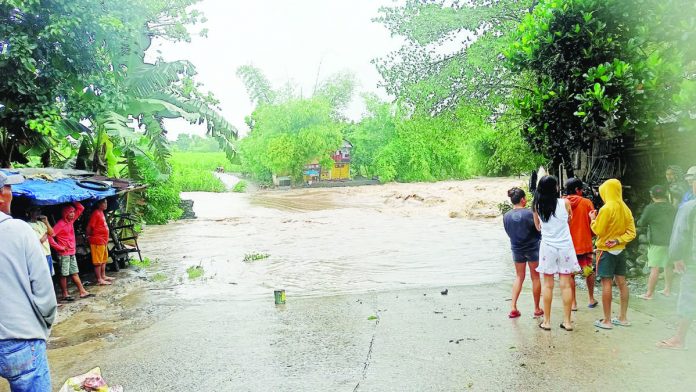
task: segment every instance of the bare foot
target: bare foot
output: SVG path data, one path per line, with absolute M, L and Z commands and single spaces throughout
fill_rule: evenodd
M 653 296 L 646 293 L 645 294 L 639 295 L 636 297 L 646 300 L 652 300 L 653 298 Z
M 671 291 L 667 290 L 663 290 L 659 291 L 660 294 L 666 297 L 670 297 L 671 295 Z
M 105 278 L 104 276 L 105 280 L 109 281 L 113 281 L 116 279 L 113 277 L 105 276 Z
M 659 348 L 677 350 L 682 350 L 685 348 L 683 342 L 681 342 L 678 338 L 674 337 L 668 339 L 666 339 L 659 342 L 655 345 Z
M 103 281 L 98 281 L 98 285 L 102 286 L 107 285 L 111 285 L 112 283 L 106 280 L 101 280 Z

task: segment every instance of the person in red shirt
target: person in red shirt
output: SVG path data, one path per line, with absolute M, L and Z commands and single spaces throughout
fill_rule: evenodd
M 112 278 L 105 275 L 105 268 L 108 258 L 108 251 L 107 247 L 109 239 L 109 229 L 105 217 L 104 212 L 107 208 L 107 203 L 106 198 L 98 201 L 93 212 L 90 217 L 86 230 L 86 232 L 90 246 L 92 261 L 94 268 L 96 278 L 99 285 L 111 285 Z
M 70 276 L 72 280 L 78 288 L 80 298 L 86 298 L 92 296 L 84 288 L 78 275 L 79 271 L 75 255 L 76 253 L 76 242 L 73 223 L 77 220 L 84 210 L 84 208 L 78 201 L 70 205 L 65 206 L 62 211 L 62 218 L 57 222 L 53 228 L 53 235 L 48 237 L 50 245 L 57 253 L 61 272 L 60 283 L 63 301 L 72 301 L 75 299 L 68 295 L 67 284 L 67 277 Z
M 571 235 L 575 249 L 576 255 L 588 288 L 589 301 L 588 308 L 595 308 L 598 304 L 594 297 L 595 275 L 593 268 L 593 234 L 590 225 L 590 220 L 589 213 L 594 210 L 594 206 L 591 200 L 583 197 L 583 192 L 584 184 L 579 178 L 570 178 L 565 182 L 566 198 L 571 203 L 572 217 L 569 224 Z M 572 310 L 577 311 L 576 290 L 575 280 L 571 279 L 572 299 Z

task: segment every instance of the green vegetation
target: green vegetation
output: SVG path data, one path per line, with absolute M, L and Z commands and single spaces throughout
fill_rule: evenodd
M 696 100 L 692 100 L 689 108 L 680 107 L 695 88 L 693 47 L 684 40 L 696 31 L 693 21 L 696 10 L 695 2 L 648 0 L 637 3 L 618 0 L 569 0 L 565 1 L 541 1 L 519 26 L 514 41 L 506 52 L 507 64 L 519 80 L 525 80 L 528 88 L 518 93 L 514 103 L 523 118 L 524 136 L 535 150 L 551 158 L 555 166 L 563 162 L 570 162 L 570 152 L 588 148 L 593 140 L 652 132 L 663 116 L 688 117 L 683 111 L 692 112 L 696 105 Z
M 189 26 L 205 21 L 200 13 L 190 8 L 197 0 L 156 1 L 130 0 L 109 3 L 98 0 L 57 0 L 48 2 L 11 0 L 0 3 L 0 37 L 9 38 L 9 47 L 0 56 L 0 141 L 0 166 L 29 165 L 68 167 L 90 170 L 110 176 L 125 176 L 148 183 L 149 187 L 145 194 L 148 203 L 131 203 L 148 223 L 163 223 L 180 215 L 178 208 L 178 189 L 168 182 L 170 153 L 163 119 L 180 118 L 196 124 L 205 123 L 209 134 L 229 157 L 233 157 L 237 130 L 216 112 L 218 101 L 195 80 L 195 67 L 187 61 L 168 62 L 158 59 L 153 63 L 144 62 L 145 53 L 153 40 L 190 41 Z
M 151 281 L 156 282 L 162 282 L 168 280 L 168 276 L 165 274 L 161 272 L 158 272 L 151 277 Z
M 352 97 L 354 82 L 352 75 L 336 75 L 321 84 L 311 98 L 303 98 L 291 85 L 279 90 L 274 90 L 261 71 L 249 66 L 243 66 L 236 72 L 246 85 L 251 100 L 257 105 L 255 110 L 247 120 L 250 130 L 249 135 L 240 141 L 239 148 L 243 171 L 260 182 L 270 183 L 273 174 L 280 176 L 290 176 L 296 182 L 300 182 L 304 165 L 316 160 L 325 166 L 331 165 L 330 153 L 339 148 L 346 125 L 340 117 L 340 110 L 346 106 Z
M 265 259 L 270 257 L 270 254 L 262 253 L 246 253 L 243 260 L 245 262 L 251 262 Z
M 142 263 L 139 259 L 133 259 L 129 261 L 129 265 L 137 267 L 142 268 L 149 268 L 153 263 L 148 257 L 143 257 Z M 154 263 L 157 263 L 156 259 Z
M 241 180 L 237 182 L 233 188 L 232 191 L 236 193 L 245 193 L 248 185 L 246 181 L 242 180 Z
M 200 265 L 196 266 L 192 266 L 188 267 L 186 271 L 188 276 L 189 280 L 194 280 L 199 278 L 203 276 L 205 271 L 204 272 L 204 268 Z
M 213 173 L 218 167 L 222 167 L 227 171 L 231 171 L 234 167 L 226 157 L 224 153 L 218 152 L 174 152 L 171 160 L 172 168 L 172 177 L 170 183 L 181 191 L 186 192 L 194 191 L 211 192 L 225 192 L 226 188 L 222 181 L 217 178 Z

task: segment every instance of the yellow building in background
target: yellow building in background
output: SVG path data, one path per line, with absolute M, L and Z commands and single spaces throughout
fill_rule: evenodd
M 320 181 L 335 181 L 350 180 L 350 167 L 351 159 L 350 152 L 352 148 L 352 144 L 348 141 L 344 140 L 340 149 L 335 151 L 331 157 L 335 164 L 330 169 L 322 168 L 318 161 L 314 161 L 304 166 L 303 177 L 305 183 Z

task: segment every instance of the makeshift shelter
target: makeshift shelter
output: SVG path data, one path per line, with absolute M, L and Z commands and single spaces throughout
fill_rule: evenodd
M 135 228 L 137 221 L 126 212 L 127 200 L 130 192 L 144 189 L 146 187 L 127 179 L 108 178 L 88 171 L 51 168 L 28 168 L 24 169 L 3 169 L 3 171 L 22 174 L 26 179 L 23 183 L 12 187 L 13 194 L 12 215 L 17 218 L 24 218 L 29 207 L 40 206 L 44 214 L 49 217 L 49 223 L 54 224 L 60 217 L 60 211 L 65 204 L 80 202 L 86 207 L 86 211 L 75 224 L 78 261 L 82 264 L 89 264 L 90 256 L 90 248 L 87 242 L 85 232 L 85 223 L 88 221 L 92 206 L 99 200 L 106 199 L 108 204 L 106 216 L 110 231 L 110 240 L 108 247 L 112 269 L 118 270 L 128 262 L 130 253 L 137 253 L 142 261 L 142 257 L 137 241 L 137 234 Z

